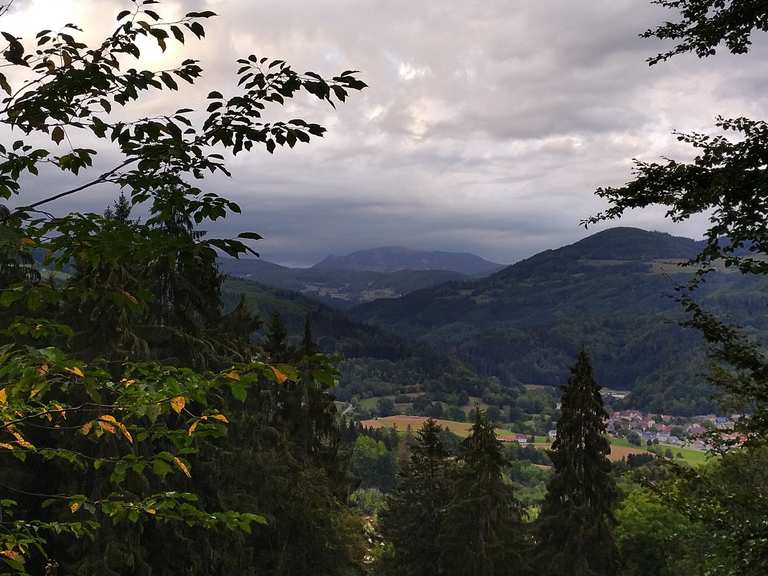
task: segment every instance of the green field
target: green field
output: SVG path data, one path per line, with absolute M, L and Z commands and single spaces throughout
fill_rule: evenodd
M 675 456 L 675 461 L 682 461 L 692 466 L 699 466 L 707 462 L 709 456 L 707 452 L 665 444 L 659 444 L 659 446 L 664 452 L 668 447 Z M 630 444 L 625 438 L 610 438 L 612 446 L 627 448 L 634 448 L 641 451 L 641 448 Z M 678 453 L 682 455 L 682 459 L 676 457 Z M 643 448 L 642 452 L 647 452 Z

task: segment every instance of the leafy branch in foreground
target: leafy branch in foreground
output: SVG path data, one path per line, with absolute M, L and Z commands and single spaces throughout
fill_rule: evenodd
M 734 54 L 746 54 L 752 45 L 751 36 L 753 30 L 768 31 L 768 18 L 764 0 L 655 0 L 653 3 L 668 9 L 679 11 L 680 19 L 675 22 L 667 22 L 642 34 L 646 38 L 657 38 L 663 40 L 673 40 L 679 42 L 673 49 L 648 59 L 651 65 L 667 60 L 677 55 L 693 52 L 700 58 L 715 55 L 719 46 L 724 43 L 729 51 Z
M 102 41 L 88 45 L 76 24 L 66 24 L 60 31 L 42 30 L 31 41 L 2 30 L 0 123 L 21 138 L 0 144 L 0 198 L 14 202 L 16 208 L 0 207 L 0 565 L 16 573 L 52 573 L 59 564 L 68 573 L 136 573 L 189 574 L 192 567 L 163 567 L 171 548 L 195 555 L 195 573 L 241 573 L 256 566 L 293 566 L 294 574 L 319 564 L 341 573 L 356 561 L 354 527 L 338 504 L 344 483 L 330 480 L 338 471 L 333 402 L 328 390 L 336 383 L 332 360 L 316 354 L 290 359 L 297 365 L 268 365 L 250 337 L 259 324 L 243 304 L 224 314 L 217 254 L 242 255 L 260 235 L 245 231 L 236 238 L 210 238 L 197 227 L 241 211 L 236 203 L 201 186 L 208 174 L 229 174 L 223 154 L 294 146 L 325 134 L 323 126 L 298 118 L 265 121 L 264 114 L 304 92 L 332 106 L 366 85 L 350 70 L 327 80 L 313 72 L 297 73 L 285 62 L 251 55 L 237 61 L 237 87 L 232 96 L 210 91 L 200 113 L 186 107 L 150 117 L 131 118 L 133 107 L 146 96 L 195 84 L 204 74 L 199 61 L 187 59 L 166 70 L 146 69 L 138 43 L 152 39 L 160 50 L 206 36 L 203 21 L 216 15 L 211 11 L 190 12 L 177 20 L 163 20 L 157 0 L 132 1 L 118 14 L 116 27 Z M 125 194 L 119 212 L 47 214 L 46 207 L 100 185 Z M 318 528 L 300 542 L 312 555 L 275 558 L 292 549 L 283 526 L 313 512 Z M 42 197 L 26 197 L 43 175 L 56 174 L 57 189 Z M 280 491 L 300 477 L 315 483 L 304 500 Z M 227 559 L 216 553 L 222 527 L 228 528 Z M 141 205 L 148 216 L 140 222 L 129 217 L 132 209 Z M 230 482 L 218 483 L 228 466 L 236 468 Z M 91 175 L 103 157 L 112 166 Z M 266 463 L 274 474 L 261 473 L 257 463 Z M 254 526 L 262 530 L 257 540 L 248 536 Z

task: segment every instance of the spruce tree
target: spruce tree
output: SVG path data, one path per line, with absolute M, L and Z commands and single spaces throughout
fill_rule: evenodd
M 305 318 L 304 331 L 304 335 L 302 341 L 302 347 L 301 351 L 303 356 L 311 356 L 317 353 L 318 349 L 313 337 L 310 315 L 308 313 Z
M 508 464 L 493 426 L 481 410 L 476 409 L 473 416 L 473 423 L 470 435 L 461 446 L 460 465 L 440 539 L 446 576 L 481 576 L 512 575 L 524 573 L 525 541 L 522 519 L 523 513 L 522 507 L 514 495 L 513 488 L 504 479 L 503 468 Z
M 285 361 L 288 354 L 287 331 L 280 315 L 278 312 L 273 312 L 265 340 L 263 344 L 263 348 L 270 356 L 272 360 L 281 361 Z
M 390 572 L 406 576 L 427 576 L 444 574 L 439 539 L 450 494 L 451 470 L 454 466 L 441 440 L 441 429 L 434 420 L 428 419 L 417 433 L 412 445 L 410 460 L 401 470 L 395 492 L 389 499 L 388 506 L 381 516 L 381 532 L 394 547 L 394 556 L 390 560 Z
M 131 203 L 126 197 L 124 193 L 121 193 L 116 201 L 104 211 L 104 217 L 109 220 L 113 220 L 122 223 L 128 223 L 132 207 Z
M 598 385 L 594 379 L 590 358 L 586 352 L 581 352 L 562 393 L 561 415 L 557 425 L 557 435 L 550 452 L 554 470 L 542 508 L 537 532 L 539 544 L 538 553 L 540 573 L 550 576 L 611 576 L 617 573 L 618 566 L 617 549 L 612 536 L 613 509 L 617 496 L 609 459 L 610 445 L 606 435 L 606 414 Z

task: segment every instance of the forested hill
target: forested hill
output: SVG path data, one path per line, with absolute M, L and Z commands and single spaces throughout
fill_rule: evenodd
M 469 253 L 458 253 L 454 252 L 417 250 L 400 247 L 383 247 L 355 252 L 346 256 L 330 256 L 314 266 L 315 269 L 373 271 L 386 273 L 407 270 L 438 270 L 454 272 L 470 276 L 490 274 L 499 270 L 503 266 Z
M 361 398 L 395 395 L 401 393 L 426 393 L 431 398 L 456 403 L 459 396 L 471 395 L 490 399 L 502 404 L 512 398 L 518 392 L 515 386 L 503 386 L 494 378 L 482 377 L 462 362 L 433 349 L 425 343 L 409 342 L 399 336 L 379 328 L 355 321 L 343 312 L 294 292 L 269 287 L 247 280 L 231 278 L 224 283 L 223 297 L 225 309 L 230 310 L 236 306 L 242 294 L 250 309 L 266 323 L 274 313 L 278 313 L 284 322 L 292 342 L 297 345 L 303 335 L 305 318 L 310 318 L 314 337 L 321 351 L 330 354 L 337 354 L 342 357 L 340 386 L 333 392 L 338 399 L 347 400 L 354 396 Z
M 674 297 L 674 286 L 689 278 L 691 270 L 678 267 L 680 262 L 697 254 L 700 244 L 694 240 L 631 228 L 613 228 L 559 249 L 545 251 L 482 280 L 455 282 L 415 292 L 398 299 L 382 300 L 361 305 L 351 311 L 355 318 L 425 342 L 467 361 L 483 374 L 494 375 L 509 383 L 560 385 L 565 381 L 568 367 L 583 346 L 592 352 L 598 376 L 604 387 L 633 390 L 634 403 L 644 408 L 662 412 L 694 413 L 711 410 L 702 344 L 696 332 L 678 326 L 684 315 Z M 697 296 L 705 305 L 759 335 L 768 334 L 765 314 L 754 314 L 768 303 L 766 280 L 758 280 L 735 273 L 713 273 Z

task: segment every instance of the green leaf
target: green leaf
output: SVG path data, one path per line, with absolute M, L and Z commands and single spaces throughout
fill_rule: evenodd
M 12 91 L 11 87 L 8 82 L 4 74 L 0 73 L 0 87 L 9 95 L 11 95 Z
M 229 380 L 230 388 L 233 395 L 238 401 L 243 402 L 247 399 L 247 390 L 245 384 L 242 380 Z
M 51 133 L 51 137 L 54 142 L 58 144 L 64 139 L 65 135 L 63 128 L 60 126 L 56 126 Z
M 178 90 L 178 85 L 169 73 L 165 72 L 161 72 L 161 78 L 167 87 L 173 90 Z
M 253 232 L 243 232 L 238 235 L 238 238 L 242 238 L 246 239 L 257 240 L 263 239 L 263 237 L 257 233 Z
M 168 462 L 160 458 L 155 458 L 153 461 L 153 473 L 160 478 L 164 478 L 173 471 L 173 469 Z

